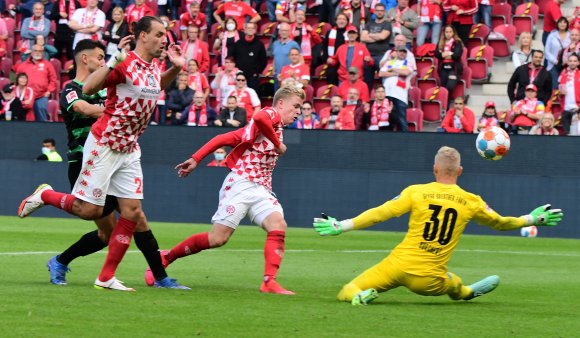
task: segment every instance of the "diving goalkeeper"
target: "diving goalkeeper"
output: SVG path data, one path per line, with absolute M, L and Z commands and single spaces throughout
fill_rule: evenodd
M 354 218 L 340 221 L 330 217 L 314 219 L 313 227 L 321 236 L 338 235 L 347 231 L 362 229 L 387 220 L 411 212 L 408 231 L 403 241 L 382 261 L 369 269 L 344 286 L 338 295 L 338 300 L 350 302 L 354 305 L 365 305 L 377 298 L 379 292 L 385 292 L 396 287 L 403 286 L 420 295 L 431 296 L 447 295 L 454 300 L 468 300 L 493 291 L 499 284 L 499 276 L 489 276 L 480 281 L 468 286 L 463 285 L 461 278 L 447 270 L 447 264 L 467 224 L 471 220 L 498 230 L 510 230 L 532 225 L 545 226 L 556 226 L 564 216 L 560 209 L 552 209 L 547 205 L 536 208 L 528 215 L 517 217 L 503 217 L 496 213 L 478 196 L 463 190 L 456 183 L 463 170 L 460 164 L 460 153 L 451 147 L 441 147 L 435 156 L 434 169 L 435 182 L 419 185 L 412 185 L 403 190 L 400 195 L 378 207 L 366 211 Z

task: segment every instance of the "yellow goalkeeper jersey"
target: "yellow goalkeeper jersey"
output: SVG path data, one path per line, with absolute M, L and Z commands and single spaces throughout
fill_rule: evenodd
M 454 184 L 433 183 L 410 186 L 402 191 L 400 195 L 378 207 L 366 211 L 353 219 L 355 229 L 363 228 L 411 212 L 408 231 L 406 237 L 389 255 L 389 259 L 402 270 L 410 274 L 421 276 L 426 275 L 441 274 L 447 272 L 447 264 L 467 224 L 472 219 L 478 223 L 500 230 L 516 229 L 525 225 L 526 221 L 524 217 L 502 217 L 490 208 L 480 196 L 468 192 Z

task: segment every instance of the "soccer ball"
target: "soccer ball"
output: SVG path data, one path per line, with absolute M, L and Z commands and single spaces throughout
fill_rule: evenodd
M 484 158 L 490 160 L 500 160 L 507 154 L 510 148 L 510 136 L 502 129 L 493 125 L 493 127 L 488 127 L 481 131 L 478 136 L 476 142 L 476 148 L 479 154 Z
M 538 233 L 537 227 L 533 225 L 531 226 L 521 228 L 521 230 L 520 232 L 522 237 L 536 237 Z

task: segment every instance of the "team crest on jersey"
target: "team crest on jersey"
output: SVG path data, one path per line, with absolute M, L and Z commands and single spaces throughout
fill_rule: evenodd
M 71 91 L 66 95 L 66 99 L 68 104 L 71 104 L 73 101 L 78 99 L 78 96 L 76 92 L 75 91 Z
M 154 87 L 156 86 L 155 78 L 154 75 L 150 74 L 150 76 L 149 74 L 147 78 L 148 84 L 149 86 Z
M 96 198 L 100 198 L 102 195 L 103 194 L 101 189 L 95 188 L 93 191 L 93 196 Z

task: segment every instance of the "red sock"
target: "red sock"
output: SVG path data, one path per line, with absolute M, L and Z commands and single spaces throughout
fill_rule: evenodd
M 132 236 L 136 226 L 136 223 L 120 217 L 111 234 L 109 241 L 109 250 L 102 270 L 99 276 L 99 280 L 103 282 L 110 280 L 114 276 L 118 266 L 130 245 Z
M 271 278 L 275 278 L 281 263 L 285 247 L 285 231 L 275 230 L 267 233 L 267 237 L 264 249 L 265 265 L 265 273 L 264 271 L 265 281 Z
M 209 233 L 205 232 L 205 233 L 196 234 L 191 236 L 180 243 L 170 250 L 169 254 L 166 256 L 170 263 L 179 258 L 198 253 L 199 252 L 210 248 L 209 239 Z
M 76 197 L 72 195 L 58 192 L 51 190 L 46 190 L 42 192 L 41 197 L 42 200 L 45 204 L 50 205 L 63 210 L 69 213 L 73 212 L 72 211 L 72 207 Z

